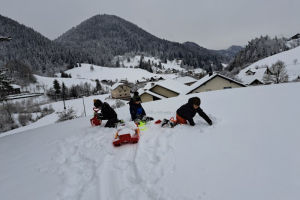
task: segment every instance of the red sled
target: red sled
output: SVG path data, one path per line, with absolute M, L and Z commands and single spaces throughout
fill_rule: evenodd
M 90 120 L 91 125 L 93 126 L 97 126 L 101 125 L 101 123 L 102 121 L 97 118 L 97 114 L 99 110 L 100 109 L 98 109 L 94 107 L 93 109 L 95 113 L 94 112 L 94 117 L 91 119 Z
M 126 134 L 118 135 L 118 131 L 115 136 L 115 141 L 113 143 L 114 146 L 120 146 L 125 143 L 137 143 L 139 141 L 139 137 L 140 131 L 138 127 L 135 131 L 135 133 L 132 137 L 130 133 Z
M 101 125 L 101 120 L 98 119 L 97 116 L 95 116 L 91 119 L 90 120 L 92 126 L 97 126 Z

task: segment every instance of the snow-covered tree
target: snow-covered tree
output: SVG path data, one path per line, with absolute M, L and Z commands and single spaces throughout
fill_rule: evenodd
M 289 78 L 288 74 L 287 73 L 285 63 L 279 60 L 276 63 L 272 64 L 272 65 L 269 69 L 271 73 L 266 73 L 263 77 L 263 81 L 266 83 L 274 83 L 276 84 L 288 82 Z

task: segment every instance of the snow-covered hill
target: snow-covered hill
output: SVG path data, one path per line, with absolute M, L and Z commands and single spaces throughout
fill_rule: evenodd
M 266 69 L 265 65 L 268 65 L 270 68 L 272 64 L 273 64 L 280 60 L 284 62 L 286 66 L 287 74 L 289 75 L 289 79 L 290 81 L 295 79 L 296 78 L 300 75 L 300 47 L 299 47 L 283 52 L 266 58 L 256 62 L 244 69 L 239 72 L 238 77 L 239 78 L 246 84 L 250 84 L 253 80 L 257 79 L 261 81 L 263 83 L 262 78 Z M 247 75 L 246 73 L 249 69 L 253 72 L 256 74 L 252 75 Z M 297 61 L 294 65 L 294 59 L 297 59 Z M 258 67 L 258 69 L 255 68 Z
M 142 69 L 124 68 L 112 68 L 104 67 L 93 65 L 94 69 L 93 71 L 90 70 L 91 64 L 81 64 L 82 67 L 79 67 L 68 70 L 65 72 L 72 75 L 72 77 L 76 78 L 78 77 L 86 79 L 100 79 L 98 80 L 108 79 L 114 81 L 115 81 L 115 79 L 121 80 L 122 79 L 126 79 L 130 82 L 136 82 L 136 80 L 139 80 L 144 77 L 145 78 L 150 78 L 156 76 L 156 74 L 154 74 Z M 165 78 L 175 78 L 176 76 L 177 75 L 171 74 L 166 75 L 158 74 L 157 76 Z
M 147 130 L 141 132 L 141 137 L 138 144 L 121 146 L 117 148 L 113 147 L 111 143 L 117 130 L 101 127 L 91 127 L 89 122 L 90 116 L 5 136 L 0 138 L 0 193 L 1 199 L 10 200 L 53 200 L 80 199 L 84 200 L 131 199 L 188 199 L 239 200 L 244 199 L 267 200 L 281 199 L 298 200 L 300 195 L 300 162 L 299 157 L 300 145 L 299 123 L 300 119 L 298 105 L 300 101 L 299 91 L 300 83 L 284 84 L 219 91 L 182 96 L 142 104 L 148 115 L 156 119 L 169 118 L 175 115 L 177 108 L 188 101 L 190 97 L 197 96 L 201 98 L 202 102 L 201 106 L 214 123 L 211 127 L 199 116 L 195 117 L 196 126 L 192 127 L 188 125 L 179 125 L 173 129 L 160 127 L 151 122 L 147 125 Z M 130 117 L 128 105 L 116 110 L 120 118 L 128 121 Z

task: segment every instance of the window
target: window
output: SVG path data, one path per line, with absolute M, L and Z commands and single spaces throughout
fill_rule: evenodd
M 123 91 L 126 92 L 126 90 Z
M 121 93 L 120 96 L 122 96 Z
M 210 89 L 206 89 L 207 92 L 212 90 Z
M 233 87 L 230 86 L 229 87 L 225 87 L 222 89 L 231 89 Z

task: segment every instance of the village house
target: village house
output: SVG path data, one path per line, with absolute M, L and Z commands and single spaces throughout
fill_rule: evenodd
M 167 80 L 161 81 L 151 84 L 151 88 L 145 91 L 140 95 L 141 97 L 142 102 L 146 102 L 164 99 L 165 98 L 170 98 L 175 97 L 180 95 L 185 91 L 187 90 L 189 86 L 187 86 L 181 83 L 174 80 L 169 79 Z
M 188 94 L 203 92 L 219 90 L 236 88 L 247 87 L 247 86 L 239 82 L 232 79 L 226 77 L 217 73 L 210 73 L 206 75 L 206 76 L 199 80 L 191 86 L 189 87 L 188 92 L 185 93 Z
M 254 86 L 261 85 L 265 84 L 264 83 L 257 79 L 256 79 L 252 81 L 249 85 Z
M 248 75 L 254 75 L 256 73 L 250 70 L 252 69 L 250 69 L 245 72 L 247 76 Z
M 296 39 L 300 38 L 300 34 L 299 33 L 297 34 L 290 38 L 292 39 Z
M 112 86 L 111 91 L 111 97 L 114 99 L 120 99 L 129 100 L 131 98 L 130 91 L 130 87 L 127 85 L 123 83 L 116 83 Z

